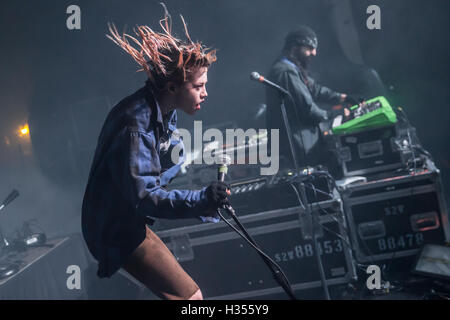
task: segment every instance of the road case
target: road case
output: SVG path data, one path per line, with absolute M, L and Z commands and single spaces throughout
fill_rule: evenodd
M 443 195 L 439 172 L 435 167 L 418 171 L 413 174 L 403 174 L 346 187 L 342 191 L 342 197 L 352 240 L 355 257 L 358 262 L 371 262 L 408 256 L 417 254 L 421 247 L 426 244 L 443 244 L 449 241 L 450 235 L 448 221 L 448 214 Z
M 210 299 L 244 299 L 261 298 L 284 292 L 272 277 L 272 274 L 258 254 L 234 231 L 222 221 L 215 224 L 206 224 L 179 228 L 157 232 L 158 236 L 164 241 L 183 267 L 199 285 L 205 298 Z M 283 270 L 292 285 L 294 291 L 321 286 L 320 276 L 313 245 L 312 228 L 308 228 L 308 218 L 301 207 L 292 207 L 241 216 L 240 220 L 264 252 L 272 258 Z M 317 237 L 322 260 L 328 285 L 341 284 L 356 280 L 356 276 L 340 198 L 311 204 L 316 228 L 314 233 Z
M 404 156 L 395 145 L 397 137 L 397 129 L 395 124 L 385 127 L 375 128 L 353 133 L 342 135 L 337 135 L 333 136 L 334 147 L 333 148 L 342 171 L 343 176 L 363 175 L 373 173 L 393 170 L 404 166 L 405 161 Z

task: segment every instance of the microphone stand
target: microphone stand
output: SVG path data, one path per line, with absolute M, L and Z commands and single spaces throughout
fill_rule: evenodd
M 292 300 L 297 300 L 294 294 L 290 284 L 287 278 L 282 271 L 281 268 L 266 255 L 262 252 L 256 242 L 246 230 L 237 217 L 234 210 L 230 205 L 226 205 L 224 208 L 232 218 L 250 243 L 251 243 L 265 263 L 269 268 L 271 270 L 273 277 L 278 284 L 282 287 L 285 292 L 290 298 Z M 221 216 L 224 221 L 226 221 L 222 216 L 218 210 L 219 215 Z
M 7 205 L 19 196 L 19 192 L 17 190 L 13 189 L 13 190 L 7 197 L 0 205 L 0 211 L 4 209 Z M 10 244 L 6 238 L 6 236 L 5 238 L 2 231 L 0 227 L 0 248 L 1 254 L 3 254 L 3 250 L 9 248 Z
M 300 199 L 304 210 L 307 217 L 311 217 L 312 223 L 312 233 L 314 250 L 316 254 L 317 261 L 319 269 L 322 286 L 324 289 L 325 298 L 330 301 L 330 297 L 326 281 L 325 274 L 322 261 L 320 255 L 317 238 L 315 232 L 315 220 L 313 215 L 314 213 L 311 209 L 307 199 L 304 183 L 299 178 L 298 183 L 300 194 Z M 284 125 L 286 130 L 291 153 L 292 159 L 294 163 L 295 172 L 295 176 L 299 177 L 300 172 L 299 171 L 297 157 L 294 147 L 293 136 L 289 123 L 286 110 L 285 103 L 285 98 L 286 94 L 290 98 L 295 108 L 295 102 L 293 98 L 289 92 L 285 88 L 280 87 L 279 91 L 281 100 L 280 106 L 282 114 Z M 303 156 L 306 156 L 305 152 Z M 318 224 L 318 219 L 316 219 L 316 220 Z
M 238 227 L 242 232 L 239 231 L 224 218 L 219 209 L 216 210 L 217 213 L 225 223 L 226 223 L 233 229 L 251 245 L 257 252 L 272 272 L 274 278 L 292 300 L 297 300 L 290 285 L 289 281 L 279 266 L 268 256 L 261 250 L 255 241 L 246 230 L 237 217 L 233 208 L 228 203 L 222 207 L 224 208 L 233 219 Z M 228 166 L 230 163 L 230 158 L 226 156 L 221 160 L 221 163 L 218 169 L 218 181 L 224 182 L 226 175 L 228 171 Z

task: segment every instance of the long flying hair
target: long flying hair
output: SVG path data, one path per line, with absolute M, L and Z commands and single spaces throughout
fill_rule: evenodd
M 216 59 L 216 50 L 209 50 L 203 46 L 200 42 L 193 42 L 190 38 L 184 18 L 180 15 L 182 20 L 187 41 L 183 41 L 172 35 L 172 21 L 171 17 L 163 3 L 161 3 L 165 11 L 164 18 L 158 21 L 163 31 L 159 33 L 154 31 L 149 26 L 138 26 L 133 30 L 140 40 L 124 32 L 121 36 L 114 25 L 108 24 L 111 35 L 106 36 L 119 46 L 125 51 L 142 67 L 139 71 L 145 71 L 153 87 L 158 90 L 163 90 L 168 81 L 173 81 L 177 83 L 183 83 L 189 79 L 189 75 L 203 67 L 209 67 Z M 136 45 L 130 44 L 129 40 Z

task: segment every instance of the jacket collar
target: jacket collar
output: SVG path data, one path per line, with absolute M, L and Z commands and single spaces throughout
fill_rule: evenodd
M 282 56 L 280 60 L 287 64 L 293 66 L 297 71 L 300 77 L 304 83 L 308 85 L 308 81 L 307 76 L 304 72 L 306 72 L 303 70 L 296 64 L 290 60 L 285 56 Z
M 175 110 L 170 111 L 167 115 L 163 116 L 160 105 L 159 104 L 157 100 L 153 90 L 151 86 L 150 81 L 151 80 L 147 79 L 145 88 L 146 88 L 148 96 L 149 103 L 154 102 L 155 107 L 157 112 L 156 121 L 160 123 L 164 132 L 168 129 L 168 123 L 173 117 Z
M 295 63 L 290 60 L 285 56 L 283 56 L 282 55 L 281 60 L 284 62 L 292 66 L 298 70 L 299 70 L 299 68 Z

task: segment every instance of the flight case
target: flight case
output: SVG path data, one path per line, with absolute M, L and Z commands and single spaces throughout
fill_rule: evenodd
M 405 161 L 404 156 L 398 149 L 395 144 L 397 137 L 397 128 L 395 124 L 342 135 L 334 135 L 332 139 L 332 151 L 336 154 L 338 162 L 342 172 L 343 176 L 363 175 L 378 172 L 393 170 L 404 166 Z
M 272 277 L 272 273 L 255 250 L 227 225 L 222 221 L 215 224 L 210 223 L 155 232 L 166 244 L 183 267 L 199 285 L 205 298 L 210 299 L 230 299 L 261 298 L 284 292 Z M 240 216 L 240 220 L 263 251 L 273 259 L 283 270 L 295 291 L 321 286 L 320 276 L 312 241 L 311 231 L 302 223 L 305 219 L 305 212 L 300 206 Z M 315 232 L 317 238 L 328 285 L 341 284 L 356 280 L 356 275 L 340 198 L 311 204 L 316 225 Z
M 348 186 L 343 189 L 341 193 L 350 230 L 355 257 L 358 262 L 371 262 L 381 260 L 415 255 L 424 244 L 443 244 L 450 241 L 450 234 L 448 222 L 448 214 L 443 195 L 439 172 L 434 166 L 411 174 L 396 175 L 386 178 Z

